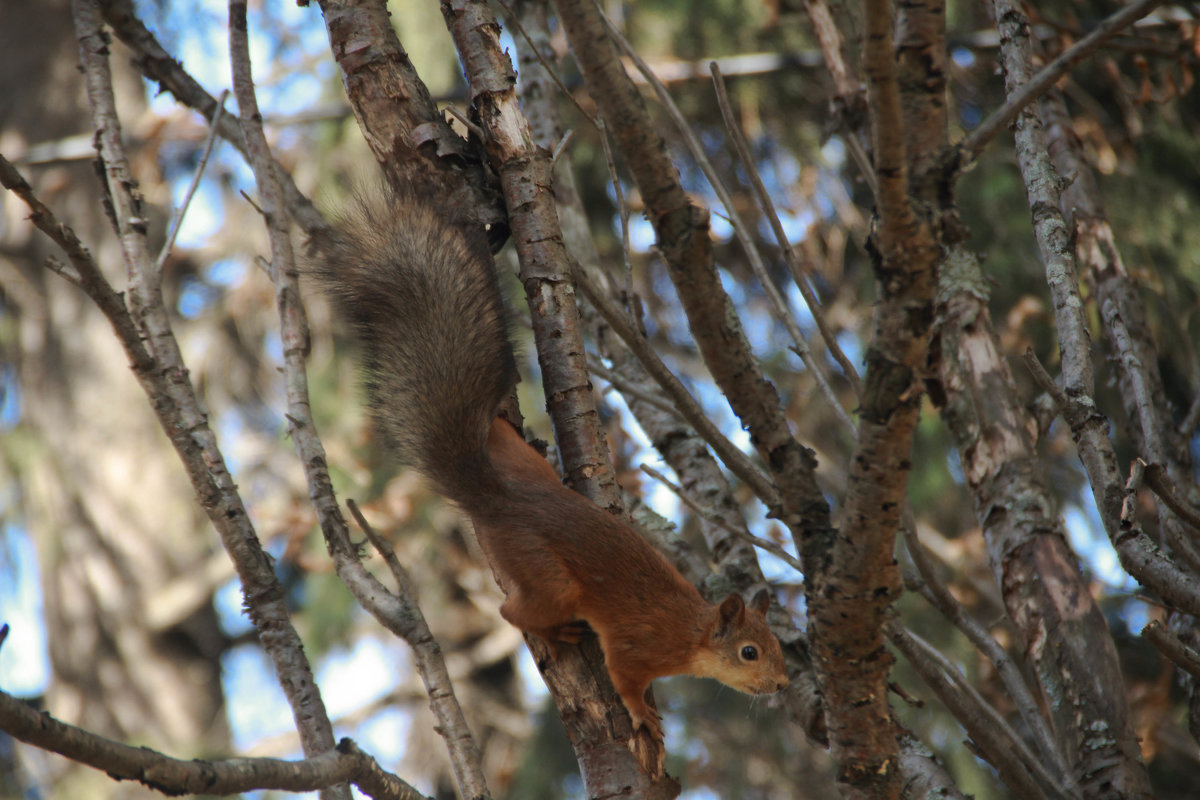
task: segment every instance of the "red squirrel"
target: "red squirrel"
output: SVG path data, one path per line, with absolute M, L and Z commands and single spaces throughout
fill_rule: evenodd
M 563 486 L 556 472 L 497 411 L 518 380 L 503 301 L 483 232 L 461 224 L 429 202 L 387 191 L 385 197 L 361 197 L 324 245 L 313 269 L 363 344 L 367 392 L 377 426 L 402 462 L 413 465 L 468 515 L 506 598 L 499 612 L 509 623 L 550 643 L 578 641 L 583 621 L 597 634 L 612 682 L 632 716 L 635 731 L 641 725 L 661 739 L 660 721 L 643 696 L 652 679 L 677 674 L 711 677 L 746 694 L 765 694 L 783 689 L 788 682 L 780 645 L 765 623 L 768 595 L 760 591 L 748 607 L 737 593 L 714 606 L 629 524 Z

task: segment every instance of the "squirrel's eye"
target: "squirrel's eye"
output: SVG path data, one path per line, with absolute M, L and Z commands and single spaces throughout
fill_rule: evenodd
M 755 661 L 758 657 L 758 652 L 757 648 L 751 645 L 746 645 L 741 650 L 741 658 L 745 661 Z

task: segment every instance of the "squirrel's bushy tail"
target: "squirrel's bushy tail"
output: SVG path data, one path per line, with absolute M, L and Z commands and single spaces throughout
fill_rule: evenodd
M 376 423 L 402 461 L 422 471 L 448 498 L 465 504 L 496 477 L 486 451 L 487 434 L 500 404 L 519 380 L 507 332 L 506 312 L 483 232 L 463 226 L 434 204 L 379 189 L 372 195 L 360 194 L 337 225 L 331 240 L 317 242 L 318 261 L 313 270 L 353 328 L 364 350 L 365 384 Z

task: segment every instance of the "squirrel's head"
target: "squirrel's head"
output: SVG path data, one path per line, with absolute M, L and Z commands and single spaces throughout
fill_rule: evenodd
M 714 678 L 726 685 L 748 694 L 765 694 L 780 691 L 789 684 L 780 643 L 768 627 L 765 617 L 770 601 L 766 590 L 759 590 L 747 607 L 740 595 L 733 593 L 714 609 L 714 617 L 705 633 L 706 639 L 694 658 L 689 671 L 694 675 Z

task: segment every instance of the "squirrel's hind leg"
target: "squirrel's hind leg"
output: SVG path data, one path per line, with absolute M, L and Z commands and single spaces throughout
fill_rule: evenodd
M 572 583 L 556 592 L 547 592 L 543 586 L 539 592 L 524 591 L 518 586 L 507 586 L 508 592 L 507 598 L 500 608 L 501 616 L 510 623 L 527 633 L 533 634 L 544 640 L 550 645 L 553 657 L 557 658 L 557 646 L 560 641 L 576 643 L 580 638 L 582 621 L 575 618 L 575 609 L 577 605 L 577 590 Z

